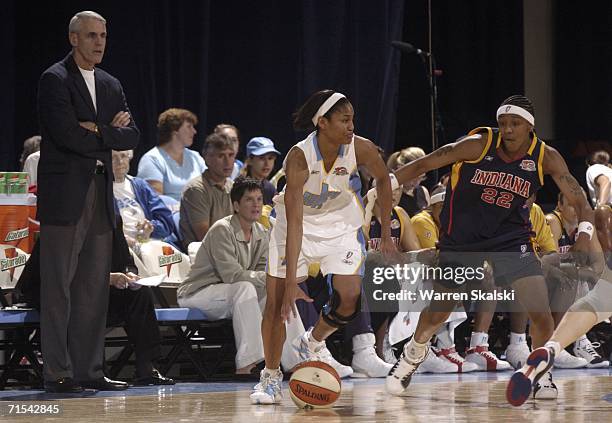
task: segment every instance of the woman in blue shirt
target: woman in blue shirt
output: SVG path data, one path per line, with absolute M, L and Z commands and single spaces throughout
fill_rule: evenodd
M 204 172 L 206 165 L 203 158 L 199 153 L 189 149 L 197 132 L 194 126 L 199 122 L 195 114 L 186 109 L 170 108 L 159 115 L 158 123 L 159 145 L 153 148 L 143 155 L 138 166 L 138 177 L 147 181 L 156 192 L 180 201 L 182 190 L 186 183 Z

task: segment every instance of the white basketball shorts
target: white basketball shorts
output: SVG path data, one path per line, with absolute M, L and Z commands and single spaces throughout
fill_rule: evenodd
M 366 253 L 364 236 L 362 230 L 361 229 L 328 239 L 303 235 L 301 250 L 298 258 L 296 275 L 298 279 L 308 276 L 308 266 L 313 263 L 320 263 L 320 268 L 323 275 L 331 274 L 344 275 L 356 275 L 363 276 Z M 285 227 L 279 226 L 274 226 L 271 233 L 267 269 L 267 273 L 271 276 L 279 278 L 286 278 L 286 259 L 285 255 L 286 239 Z

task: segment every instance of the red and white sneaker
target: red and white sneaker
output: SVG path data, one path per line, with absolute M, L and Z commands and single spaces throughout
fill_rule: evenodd
M 454 363 L 450 362 L 445 359 L 438 356 L 435 352 L 434 347 L 430 347 L 430 352 L 425 360 L 421 364 L 415 373 L 457 373 L 457 367 Z
M 478 370 L 478 366 L 474 363 L 467 361 L 456 351 L 454 346 L 444 349 L 440 349 L 432 347 L 433 352 L 440 358 L 448 361 L 456 366 L 458 373 L 465 373 L 474 371 Z
M 509 363 L 498 358 L 494 353 L 489 350 L 487 345 L 481 345 L 474 348 L 471 348 L 466 351 L 466 361 L 476 364 L 478 368 L 478 371 L 499 371 L 512 370 L 513 368 Z
M 539 379 L 546 375 L 549 370 L 553 366 L 555 355 L 553 350 L 545 347 L 534 349 L 528 357 L 524 366 L 513 374 L 507 386 L 506 393 L 507 401 L 514 406 L 520 406 L 528 399 L 532 391 L 537 384 Z M 552 387 L 556 392 L 556 387 L 552 382 L 550 376 L 548 381 Z

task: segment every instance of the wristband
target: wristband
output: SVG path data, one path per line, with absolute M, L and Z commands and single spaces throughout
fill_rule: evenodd
M 576 235 L 577 238 L 580 233 L 584 233 L 588 235 L 590 240 L 592 240 L 593 235 L 594 231 L 594 227 L 593 224 L 587 221 L 584 221 L 579 223 Z

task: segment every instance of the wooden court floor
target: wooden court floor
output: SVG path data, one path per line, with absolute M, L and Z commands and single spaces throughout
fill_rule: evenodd
M 597 371 L 565 371 L 562 378 L 555 376 L 555 382 L 559 388 L 559 398 L 555 401 L 529 401 L 518 409 L 505 402 L 504 391 L 510 373 L 493 376 L 451 375 L 443 377 L 420 375 L 417 382 L 411 385 L 409 396 L 401 398 L 388 396 L 384 391 L 384 380 L 344 380 L 342 395 L 333 408 L 324 410 L 297 410 L 286 392 L 283 404 L 276 406 L 252 406 L 249 401 L 249 384 L 179 384 L 174 387 L 158 388 L 134 388 L 122 393 L 101 393 L 69 398 L 56 398 L 38 391 L 5 391 L 0 394 L 0 405 L 5 412 L 8 403 L 60 403 L 63 414 L 56 416 L 13 415 L 0 417 L 0 421 L 23 422 L 29 421 L 84 422 L 185 422 L 208 421 L 249 423 L 264 422 L 428 422 L 499 422 L 511 421 L 534 422 L 612 422 L 612 377 L 609 369 Z

